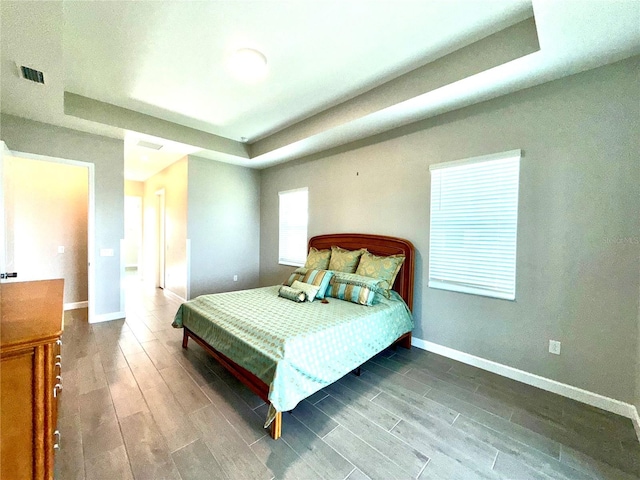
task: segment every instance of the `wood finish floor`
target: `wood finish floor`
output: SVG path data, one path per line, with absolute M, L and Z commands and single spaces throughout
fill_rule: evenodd
M 88 325 L 85 310 L 66 311 L 62 351 L 64 383 L 59 422 L 63 445 L 56 458 L 56 479 L 326 479 L 409 478 L 432 479 L 640 479 L 640 445 L 629 420 L 418 349 L 387 350 L 364 365 L 360 378 L 351 374 L 301 403 L 293 412 L 283 414 L 283 437 L 273 442 L 262 427 L 267 406 L 213 361 L 192 341 L 187 351 L 181 348 L 182 331 L 169 326 L 179 304 L 158 290 L 142 290 L 134 277 L 128 280 L 127 320 Z

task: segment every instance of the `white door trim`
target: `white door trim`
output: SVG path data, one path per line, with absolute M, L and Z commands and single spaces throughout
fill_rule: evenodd
M 0 253 L 0 272 L 6 272 L 6 262 L 5 258 L 6 254 L 6 246 L 4 233 L 6 224 L 5 224 L 4 191 L 4 175 L 3 177 L 4 162 L 3 158 L 5 155 L 9 156 L 13 155 L 6 145 L 5 142 L 0 140 L 0 213 L 0 247 L 2 250 Z
M 156 272 L 156 286 L 163 289 L 165 288 L 166 262 L 166 202 L 165 189 L 161 188 L 155 192 L 157 198 L 156 207 L 156 239 L 157 243 Z

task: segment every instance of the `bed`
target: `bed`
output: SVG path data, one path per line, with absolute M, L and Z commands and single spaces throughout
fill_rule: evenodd
M 365 306 L 334 298 L 320 301 L 297 303 L 278 296 L 280 285 L 201 296 L 180 305 L 173 324 L 175 328 L 183 328 L 183 349 L 188 347 L 188 339 L 192 339 L 270 406 L 265 427 L 270 426 L 272 439 L 280 438 L 282 425 L 282 412 L 292 410 L 298 402 L 356 369 L 364 362 L 389 346 L 398 344 L 410 349 L 413 324 L 410 312 L 413 300 L 414 250 L 411 243 L 400 238 L 360 234 L 332 234 L 313 237 L 309 241 L 309 248 L 324 250 L 337 246 L 347 250 L 367 249 L 369 253 L 380 256 L 404 255 L 405 259 L 398 273 L 388 298 L 378 294 L 373 305 Z

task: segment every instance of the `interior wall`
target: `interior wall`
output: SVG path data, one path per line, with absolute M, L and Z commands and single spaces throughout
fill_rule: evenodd
M 260 225 L 260 171 L 189 156 L 188 182 L 189 188 L 188 236 L 191 242 L 190 283 L 190 298 L 203 294 L 258 287 L 259 275 Z M 233 281 L 236 274 L 238 281 Z
M 640 440 L 640 309 L 639 307 L 638 316 L 637 332 L 638 348 L 638 359 L 636 365 L 636 391 L 635 404 L 637 416 L 636 417 L 636 432 Z M 640 236 L 636 237 L 637 238 L 640 243 Z M 639 297 L 639 305 L 640 303 L 640 295 Z
M 143 215 L 143 277 L 146 282 L 156 281 L 158 258 L 158 232 L 157 228 L 158 214 L 158 197 L 156 193 L 160 190 L 164 190 L 165 204 L 165 289 L 185 299 L 187 295 L 187 192 L 188 187 L 187 166 L 187 156 L 144 181 Z
M 144 197 L 144 182 L 139 181 L 125 180 L 124 191 L 126 196 L 133 196 Z
M 124 229 L 124 141 L 95 135 L 3 114 L 0 117 L 0 137 L 11 151 L 25 152 L 93 163 L 95 167 L 95 242 L 94 247 L 95 283 L 95 310 L 96 315 L 121 313 L 120 264 L 120 241 L 123 237 Z M 113 249 L 115 256 L 103 257 L 99 256 L 100 249 Z
M 414 311 L 416 337 L 629 403 L 636 401 L 635 378 L 638 360 L 638 307 L 640 244 L 624 240 L 637 237 L 640 226 L 640 136 L 640 105 L 639 56 L 426 120 L 318 155 L 263 170 L 261 185 L 261 235 L 260 284 L 280 284 L 293 269 L 278 265 L 278 191 L 309 187 L 309 236 L 326 233 L 365 232 L 409 238 L 417 249 Z M 505 151 L 522 148 L 518 232 L 516 301 L 507 301 L 428 288 L 430 164 Z M 561 356 L 548 353 L 549 339 L 562 341 Z
M 18 271 L 18 279 L 23 281 L 64 278 L 64 304 L 88 301 L 87 241 L 88 225 L 88 169 L 83 167 L 43 161 L 11 157 L 4 157 L 5 220 L 7 224 L 6 235 L 7 250 L 11 252 L 9 259 L 14 264 L 6 266 L 12 271 Z M 65 251 L 59 252 L 61 246 Z

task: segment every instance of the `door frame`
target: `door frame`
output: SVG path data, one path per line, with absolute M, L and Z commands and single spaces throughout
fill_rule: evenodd
M 166 271 L 166 202 L 165 189 L 161 188 L 155 192 L 156 200 L 156 243 L 157 247 L 156 264 L 156 286 L 164 290 L 165 289 Z
M 95 316 L 95 264 L 94 260 L 95 230 L 95 165 L 90 162 L 79 161 L 50 156 L 10 150 L 4 141 L 0 141 L 0 147 L 3 151 L 0 157 L 0 188 L 0 218 L 2 221 L 2 228 L 0 228 L 0 239 L 2 247 L 0 254 L 0 269 L 4 270 L 6 264 L 5 260 L 4 215 L 4 201 L 3 168 L 4 162 L 2 157 L 5 155 L 26 159 L 50 162 L 87 168 L 88 174 L 88 186 L 87 247 L 88 277 L 87 281 L 88 291 L 88 323 L 92 323 Z

